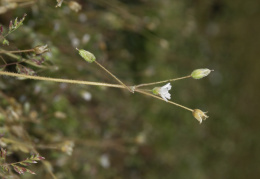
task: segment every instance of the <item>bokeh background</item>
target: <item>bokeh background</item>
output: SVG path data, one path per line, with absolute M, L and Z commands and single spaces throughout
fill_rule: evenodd
M 103 82 L 116 83 L 112 78 L 94 64 L 87 63 L 77 54 L 76 47 L 88 50 L 96 56 L 98 61 L 128 85 L 151 82 L 189 75 L 195 69 L 204 67 L 215 70 L 209 77 L 199 80 L 187 79 L 173 82 L 171 92 L 173 101 L 194 109 L 197 108 L 208 112 L 209 118 L 200 125 L 190 112 L 162 101 L 135 93 L 131 94 L 125 90 L 100 87 L 63 84 L 14 78 L 1 76 L 0 81 L 0 130 L 1 134 L 0 145 L 8 151 L 7 162 L 21 161 L 37 151 L 46 158 L 45 163 L 40 163 L 27 167 L 37 173 L 37 178 L 104 178 L 155 179 L 160 178 L 169 179 L 176 178 L 180 179 L 195 178 L 201 179 L 216 178 L 258 178 L 260 174 L 259 166 L 260 160 L 259 125 L 259 85 L 260 3 L 256 0 L 247 1 L 213 0 L 209 1 L 193 0 L 159 0 L 77 0 L 83 9 L 75 13 L 66 0 L 60 7 L 55 8 L 57 2 L 53 0 L 25 1 L 16 1 L 19 5 L 0 14 L 0 22 L 6 31 L 10 21 L 27 14 L 24 25 L 6 38 L 11 42 L 9 46 L 0 45 L 1 50 L 31 49 L 38 45 L 48 44 L 51 51 L 36 57 L 31 53 L 22 53 L 11 56 L 7 54 L 1 54 L 1 70 L 16 72 L 15 65 L 8 65 L 3 69 L 4 61 L 9 64 L 17 62 L 22 58 L 30 62 L 44 58 L 44 63 L 39 66 L 28 63 L 21 63 L 26 67 L 32 69 L 40 76 Z M 17 175 L 20 178 L 35 178 L 32 174 Z M 1 7 L 6 7 L 11 1 L 1 0 Z M 9 175 L 15 175 L 14 171 Z

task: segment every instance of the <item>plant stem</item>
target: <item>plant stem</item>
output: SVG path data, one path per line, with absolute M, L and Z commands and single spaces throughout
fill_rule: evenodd
M 187 75 L 189 76 L 186 76 L 178 78 L 171 79 L 162 81 L 154 82 L 150 83 L 140 84 L 135 86 L 136 88 L 140 87 L 153 85 L 158 84 L 164 83 L 168 82 L 175 81 L 183 79 L 190 78 L 191 76 L 192 75 Z
M 125 88 L 124 86 L 115 84 L 102 83 L 96 82 L 84 81 L 78 80 L 74 80 L 64 79 L 54 78 L 38 76 L 34 76 L 23 74 L 14 73 L 12 72 L 0 71 L 0 75 L 4 75 L 8 76 L 19 77 L 31 79 L 38 80 L 46 81 L 50 81 L 64 83 L 81 84 L 86 85 L 99 86 L 103 86 L 117 88 Z
M 24 61 L 19 61 L 21 62 L 15 62 L 3 65 L 0 66 L 0 68 L 12 65 L 22 63 Z
M 30 52 L 34 52 L 34 49 L 26 49 L 28 50 L 24 50 L 10 51 L 0 51 L 0 54 L 5 53 L 21 53 Z
M 20 56 L 10 53 L 9 52 L 4 50 L 0 48 L 0 50 L 6 54 L 8 56 L 18 60 L 21 62 L 25 62 L 25 63 L 29 64 L 38 68 L 48 68 L 48 67 L 40 65 L 38 65 L 32 62 L 22 58 Z
M 109 74 L 122 85 L 125 86 L 123 87 L 129 90 L 129 91 L 133 93 L 135 91 L 132 90 L 127 86 L 120 80 L 114 75 L 99 63 L 96 61 L 94 61 L 95 63 Z
M 135 90 L 135 91 L 145 95 L 153 97 L 161 100 L 164 101 L 164 99 L 162 99 L 162 98 L 152 94 L 146 92 L 142 90 L 136 89 Z M 169 103 L 177 106 L 185 109 L 189 111 L 193 112 L 194 110 L 184 106 L 171 101 L 166 101 Z
M 23 74 L 14 73 L 12 72 L 0 71 L 0 75 L 4 75 L 9 76 L 26 78 L 30 79 L 46 81 L 50 81 L 64 83 L 79 84 L 97 86 L 103 86 L 117 88 L 123 88 L 130 89 L 130 88 L 124 85 L 111 84 L 105 83 L 95 82 L 76 80 L 62 79 L 58 78 L 54 78 L 38 76 L 34 76 Z M 156 98 L 161 100 L 164 101 L 162 98 L 144 91 L 144 90 L 135 89 L 134 91 L 138 92 L 142 94 Z M 194 110 L 184 106 L 171 101 L 166 101 L 169 103 L 193 112 Z

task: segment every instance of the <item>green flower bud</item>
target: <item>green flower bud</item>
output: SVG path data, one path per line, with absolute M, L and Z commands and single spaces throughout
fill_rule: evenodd
M 210 74 L 211 71 L 214 71 L 212 70 L 211 70 L 204 68 L 206 69 L 199 69 L 195 70 L 191 73 L 191 77 L 195 79 L 200 79 L 204 77 L 205 77 Z
M 152 93 L 155 95 L 159 95 L 161 87 L 160 89 L 160 87 L 156 87 L 152 89 Z
M 85 60 L 90 63 L 94 62 L 96 60 L 95 56 L 91 53 L 87 51 L 82 49 L 78 49 L 76 48 L 79 52 L 80 56 Z

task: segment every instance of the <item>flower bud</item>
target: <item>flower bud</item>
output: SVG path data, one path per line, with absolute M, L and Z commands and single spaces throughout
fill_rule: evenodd
M 208 119 L 206 118 L 210 117 L 205 114 L 207 112 L 204 112 L 198 109 L 194 109 L 194 111 L 192 113 L 195 118 L 201 123 L 203 122 L 201 121 Z
M 69 1 L 68 3 L 68 7 L 72 10 L 76 12 L 79 12 L 77 11 L 81 10 L 82 6 L 78 3 L 74 1 Z
M 159 95 L 160 89 L 160 87 L 156 87 L 152 89 L 152 93 L 155 95 Z
M 36 46 L 34 49 L 35 54 L 38 54 L 36 55 L 42 54 L 49 51 L 48 45 L 43 46 L 39 45 L 40 46 Z
M 79 52 L 80 56 L 85 60 L 90 63 L 94 62 L 96 60 L 95 56 L 91 53 L 87 51 L 82 49 L 78 49 L 76 48 Z
M 212 70 L 211 70 L 204 68 L 206 69 L 200 69 L 194 70 L 191 74 L 192 78 L 196 79 L 200 79 L 204 77 L 205 77 L 210 74 L 211 71 L 214 71 Z

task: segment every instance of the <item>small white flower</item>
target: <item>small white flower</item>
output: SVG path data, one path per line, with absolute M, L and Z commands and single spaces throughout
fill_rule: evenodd
M 171 99 L 171 94 L 168 92 L 171 88 L 171 84 L 169 83 L 160 88 L 159 93 L 161 96 L 165 101 L 169 101 L 166 99 Z
M 169 83 L 161 87 L 156 87 L 152 90 L 153 94 L 158 95 L 158 94 L 167 102 L 168 100 L 166 99 L 171 99 L 171 94 L 168 92 L 171 88 L 171 84 Z

